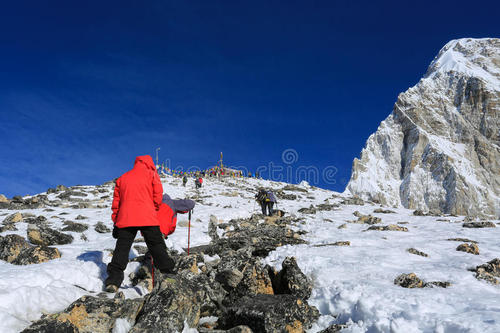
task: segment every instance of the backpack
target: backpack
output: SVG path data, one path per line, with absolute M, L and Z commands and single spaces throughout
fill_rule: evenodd
M 175 231 L 176 227 L 177 219 L 177 214 L 173 211 L 171 207 L 164 203 L 162 203 L 158 211 L 158 219 L 160 223 L 160 229 L 163 235 L 167 236 L 171 234 Z
M 256 199 L 258 202 L 262 202 L 269 201 L 269 197 L 268 193 L 264 190 L 261 190 L 257 193 L 256 198 Z

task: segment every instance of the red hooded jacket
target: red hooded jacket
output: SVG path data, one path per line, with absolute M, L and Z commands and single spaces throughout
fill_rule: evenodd
M 152 159 L 150 155 L 145 155 L 136 157 L 133 169 L 127 172 L 117 179 L 114 192 L 114 196 L 112 206 L 112 219 L 116 226 L 120 228 L 129 227 L 154 226 L 158 226 L 159 222 L 157 216 L 157 212 L 162 201 L 163 188 Z

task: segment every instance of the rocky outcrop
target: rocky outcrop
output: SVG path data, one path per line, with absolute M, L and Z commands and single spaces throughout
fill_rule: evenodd
M 381 123 L 377 131 L 369 137 L 360 159 L 354 159 L 351 178 L 345 191 L 385 205 L 398 206 L 426 211 L 435 210 L 444 213 L 475 216 L 500 216 L 500 39 L 461 39 L 449 42 L 432 62 L 425 76 L 418 84 L 399 95 L 391 115 Z
M 389 224 L 391 225 L 383 226 L 372 226 L 367 229 L 367 230 L 386 231 L 397 231 L 408 232 L 408 228 L 399 226 L 394 224 Z
M 55 248 L 44 246 L 32 246 L 21 236 L 12 234 L 2 237 L 0 235 L 0 259 L 16 265 L 23 265 L 43 263 L 53 259 L 60 258 L 60 252 Z

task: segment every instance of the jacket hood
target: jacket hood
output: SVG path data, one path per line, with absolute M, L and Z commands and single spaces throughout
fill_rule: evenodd
M 156 168 L 152 158 L 150 155 L 142 155 L 144 156 L 140 156 L 136 157 L 134 165 L 135 166 L 140 163 L 144 164 L 147 168 L 152 170 L 156 172 Z

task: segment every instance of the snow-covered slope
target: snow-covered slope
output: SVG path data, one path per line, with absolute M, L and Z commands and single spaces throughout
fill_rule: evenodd
M 295 255 L 299 266 L 314 281 L 313 294 L 309 302 L 320 310 L 321 318 L 310 331 L 316 332 L 334 322 L 348 325 L 344 332 L 496 332 L 500 329 L 500 287 L 475 279 L 473 273 L 467 270 L 497 257 L 500 252 L 499 228 L 471 229 L 462 227 L 463 217 L 446 217 L 414 216 L 412 211 L 402 208 L 393 209 L 394 213 L 375 213 L 376 205 L 369 203 L 362 205 L 352 205 L 355 201 L 341 203 L 346 199 L 345 195 L 303 185 L 297 190 L 292 188 L 282 192 L 297 195 L 297 200 L 280 200 L 277 207 L 301 219 L 294 228 L 307 231 L 303 237 L 309 244 L 280 247 L 266 258 L 267 263 L 278 267 L 286 256 Z M 58 205 L 57 193 L 48 195 L 48 200 L 55 205 L 37 209 L 20 210 L 23 215 L 32 214 L 45 216 L 53 229 L 61 229 L 68 220 L 75 221 L 80 214 L 78 221 L 90 227 L 82 233 L 68 232 L 74 236 L 72 244 L 56 246 L 62 253 L 61 258 L 40 264 L 17 266 L 0 260 L 0 332 L 18 332 L 45 313 L 60 311 L 79 297 L 86 294 L 95 294 L 102 289 L 106 264 L 111 260 L 110 251 L 116 243 L 109 233 L 97 233 L 93 226 L 100 221 L 111 228 L 110 213 L 112 185 L 97 186 L 79 186 L 72 189 L 87 195 L 74 198 L 84 201 L 90 208 L 73 208 L 71 204 L 62 203 Z M 263 186 L 277 190 L 286 187 L 284 183 L 252 179 L 227 179 L 224 183 L 208 177 L 198 194 L 191 181 L 186 188 L 182 187 L 180 179 L 169 177 L 163 179 L 164 191 L 174 197 L 197 196 L 203 200 L 195 208 L 192 221 L 191 246 L 209 243 L 207 229 L 211 214 L 226 222 L 233 218 L 246 218 L 258 210 L 253 200 L 256 187 Z M 450 281 L 452 287 L 442 288 L 407 289 L 393 284 L 398 274 L 414 272 L 425 281 Z M 370 225 L 346 222 L 358 219 L 353 213 L 380 217 L 383 221 L 377 225 L 395 224 L 408 228 L 407 232 L 366 230 Z M 186 215 L 180 215 L 176 232 L 167 239 L 167 245 L 180 251 L 187 246 Z M 147 291 L 138 287 L 132 287 L 127 275 L 139 267 L 137 263 L 130 263 L 125 274 L 126 278 L 122 289 L 127 297 L 138 297 Z M 468 238 L 478 242 L 480 255 L 455 251 L 459 243 L 448 238 Z M 26 237 L 27 223 L 20 221 L 15 224 L 18 230 L 1 232 L 0 236 L 14 233 Z M 409 247 L 428 253 L 428 258 L 406 252 Z M 16 211 L 1 208 L 1 221 Z M 298 209 L 313 206 L 317 207 L 317 212 L 301 213 Z M 321 210 L 320 205 L 326 203 L 337 207 L 332 210 Z M 350 246 L 330 245 L 338 241 L 350 241 Z M 134 257 L 139 254 L 133 249 L 129 256 Z
M 381 123 L 377 131 L 369 137 L 360 159 L 354 159 L 351 179 L 345 191 L 388 205 L 476 216 L 500 216 L 500 39 L 464 39 L 454 40 L 445 45 L 431 64 L 424 78 L 415 86 L 400 94 L 391 115 Z

